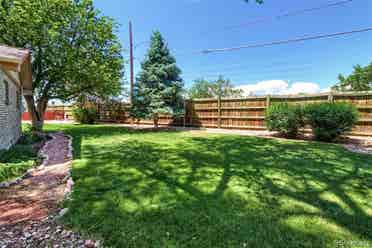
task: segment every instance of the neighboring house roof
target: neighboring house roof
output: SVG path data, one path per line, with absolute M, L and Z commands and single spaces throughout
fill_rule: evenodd
M 29 91 L 27 94 L 31 93 L 33 88 L 32 87 L 32 75 L 31 58 L 31 54 L 29 50 L 16 48 L 3 45 L 0 45 L 0 66 L 11 80 L 20 85 L 24 90 Z M 8 71 L 18 73 L 19 81 L 11 75 L 13 74 Z
M 4 46 L 0 46 L 0 60 L 2 61 L 6 61 L 16 63 L 23 63 L 29 54 L 29 50 L 24 49 L 20 49 L 12 47 Z

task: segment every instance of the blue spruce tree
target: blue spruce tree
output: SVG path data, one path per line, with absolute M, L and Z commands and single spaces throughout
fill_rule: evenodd
M 155 127 L 158 127 L 159 116 L 165 114 L 172 116 L 178 116 L 183 114 L 183 100 L 182 96 L 183 88 L 183 82 L 180 76 L 181 70 L 177 67 L 175 58 L 171 54 L 160 32 L 157 31 L 153 33 L 151 40 L 151 44 L 145 59 L 141 65 L 141 69 L 142 69 L 137 78 L 134 87 L 132 106 L 131 113 L 133 117 L 139 119 L 152 119 Z

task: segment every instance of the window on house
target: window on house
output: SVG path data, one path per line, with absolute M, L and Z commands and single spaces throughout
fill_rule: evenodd
M 16 95 L 17 99 L 16 100 L 16 105 L 18 110 L 21 110 L 21 101 L 22 101 L 21 97 L 20 90 L 17 90 Z
M 4 88 L 5 92 L 4 97 L 5 95 L 4 101 L 5 105 L 9 105 L 9 84 L 8 82 L 4 80 Z

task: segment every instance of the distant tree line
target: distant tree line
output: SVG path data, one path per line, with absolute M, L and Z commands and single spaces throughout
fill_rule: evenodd
M 360 66 L 362 65 L 358 65 L 354 66 L 354 70 L 349 76 L 345 77 L 345 76 L 341 74 L 338 76 L 339 82 L 340 83 L 338 83 L 332 87 L 332 90 L 339 91 L 368 91 L 372 90 L 372 63 L 364 67 Z
M 188 91 L 188 97 L 192 99 L 201 98 L 227 98 L 242 97 L 243 91 L 234 87 L 230 80 L 225 79 L 221 76 L 215 81 L 210 81 L 203 79 L 197 79 Z

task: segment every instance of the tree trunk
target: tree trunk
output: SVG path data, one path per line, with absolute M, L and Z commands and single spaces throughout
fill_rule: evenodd
M 158 128 L 159 124 L 158 123 L 159 119 L 158 114 L 155 114 L 153 118 L 154 124 L 154 128 Z
M 25 100 L 27 105 L 27 109 L 29 113 L 31 120 L 33 129 L 37 131 L 41 131 L 43 127 L 44 121 L 44 115 L 47 105 L 48 100 L 46 98 L 42 98 L 37 105 L 37 107 L 35 104 L 34 97 L 30 95 L 25 95 Z

